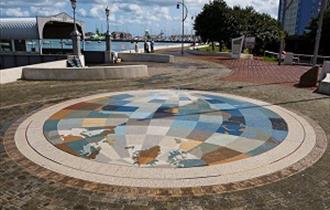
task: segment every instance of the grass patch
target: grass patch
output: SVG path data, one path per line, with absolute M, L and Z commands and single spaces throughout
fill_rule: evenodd
M 273 56 L 263 56 L 263 60 L 267 62 L 277 62 L 277 58 Z
M 219 46 L 215 46 L 213 51 L 211 44 L 210 46 L 209 44 L 209 46 L 197 49 L 204 52 L 220 52 L 219 48 Z M 229 52 L 229 49 L 227 47 L 223 47 L 222 51 L 221 52 Z

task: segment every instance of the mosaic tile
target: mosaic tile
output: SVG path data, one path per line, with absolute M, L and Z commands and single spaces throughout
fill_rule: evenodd
M 201 158 L 206 154 L 212 152 L 216 150 L 221 147 L 216 145 L 205 143 L 199 145 L 189 152 L 190 153 L 196 156 L 197 157 Z
M 198 130 L 194 130 L 188 135 L 188 139 L 198 140 L 199 141 L 203 141 L 207 140 L 211 135 L 212 137 L 213 132 L 212 131 Z
M 279 118 L 269 118 L 269 120 L 270 120 L 272 124 L 272 128 L 275 130 L 279 130 L 286 131 L 288 130 L 287 124 L 283 119 Z
M 59 149 L 72 155 L 100 162 L 113 162 L 117 164 L 139 167 L 181 168 L 200 167 L 208 165 L 221 164 L 246 158 L 266 152 L 277 146 L 286 139 L 288 131 L 286 123 L 279 115 L 263 107 L 239 100 L 207 94 L 192 93 L 188 91 L 145 91 L 134 94 L 121 93 L 72 105 L 52 115 L 43 126 L 44 134 L 48 141 Z
M 49 118 L 52 120 L 59 120 L 64 118 L 71 112 L 73 111 L 69 109 L 65 109 L 63 110 L 62 110 L 56 113 Z
M 189 127 L 171 127 L 167 133 L 166 135 L 169 136 L 180 138 L 184 138 L 188 137 L 193 130 L 193 128 Z
M 154 126 L 149 126 L 147 132 L 145 132 L 149 135 L 158 135 L 165 136 L 168 131 L 169 131 L 170 127 Z
M 139 135 L 143 135 L 147 133 L 147 131 L 148 127 L 146 126 L 138 126 L 130 125 L 126 125 L 126 129 L 125 133 L 129 135 L 135 135 L 133 134 Z
M 71 110 L 71 112 L 64 118 L 62 119 L 67 119 L 82 118 L 86 118 L 90 112 L 90 110 L 81 110 L 77 109 L 79 110 Z
M 241 153 L 236 151 L 229 148 L 224 147 L 220 147 L 212 151 L 206 153 L 200 158 L 203 160 L 209 165 L 212 165 L 217 164 L 224 161 L 224 160 L 239 156 Z
M 226 145 L 226 149 L 227 148 L 243 153 L 246 153 L 253 149 L 258 147 L 264 144 L 264 141 L 257 140 L 253 139 L 249 139 L 240 137 L 233 142 Z
M 58 131 L 67 130 L 71 130 L 75 128 L 80 128 L 82 127 L 82 123 L 84 119 L 85 118 L 69 118 L 67 119 L 63 119 L 59 121 L 58 121 L 57 125 L 57 129 Z
M 98 104 L 83 102 L 81 103 L 75 104 L 66 108 L 66 109 L 75 110 L 94 110 L 100 108 L 100 105 Z
M 239 136 L 227 135 L 218 133 L 214 133 L 213 135 L 208 138 L 205 142 L 207 143 L 216 145 L 221 146 L 226 146 L 226 145 L 231 143 L 235 141 L 235 140 L 240 137 Z
M 254 149 L 253 149 L 246 153 L 246 154 L 251 156 L 255 156 L 270 150 L 278 145 L 278 141 L 277 143 L 274 139 L 271 138 L 269 139 L 263 144 L 258 147 L 257 147 Z
M 85 127 L 101 127 L 106 125 L 106 123 L 107 119 L 105 118 L 86 118 L 88 119 L 84 119 L 82 122 L 82 126 Z
M 180 144 L 180 149 L 185 152 L 187 152 L 204 143 L 200 141 L 191 140 L 187 140 L 189 141 L 186 141 Z
M 204 114 L 206 115 L 200 115 L 199 118 L 199 122 L 214 123 L 222 124 L 223 120 L 223 118 L 220 114 L 219 116 L 212 114 L 213 115 L 208 115 Z

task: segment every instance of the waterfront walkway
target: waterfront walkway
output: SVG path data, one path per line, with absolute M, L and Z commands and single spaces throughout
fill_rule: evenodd
M 287 178 L 266 185 L 260 186 L 263 182 L 280 179 L 285 174 L 280 172 L 271 177 L 266 177 L 256 183 L 248 182 L 249 189 L 222 194 L 218 193 L 221 187 L 192 188 L 153 190 L 143 188 L 110 186 L 101 189 L 97 184 L 86 183 L 51 172 L 33 164 L 20 154 L 14 151 L 16 147 L 13 139 L 8 138 L 4 141 L 5 131 L 8 136 L 15 134 L 10 127 L 15 126 L 14 122 L 29 113 L 40 110 L 70 99 L 75 99 L 96 94 L 133 90 L 173 89 L 178 88 L 189 90 L 200 90 L 246 97 L 264 101 L 294 112 L 309 119 L 310 124 L 313 120 L 322 127 L 329 142 L 330 136 L 330 97 L 314 93 L 310 89 L 296 88 L 292 86 L 304 71 L 296 66 L 291 67 L 287 66 L 278 67 L 274 64 L 270 64 L 259 61 L 241 61 L 217 60 L 213 58 L 188 56 L 183 58 L 178 56 L 174 64 L 160 64 L 152 63 L 148 64 L 151 77 L 143 79 L 79 82 L 81 81 L 65 82 L 55 81 L 35 82 L 20 81 L 0 86 L 0 209 L 82 209 L 103 209 L 156 209 L 237 209 L 329 209 L 330 201 L 330 151 L 328 147 L 321 159 L 312 166 L 301 172 Z M 274 123 L 274 128 L 279 129 L 280 121 L 272 119 Z M 204 116 L 195 119 L 211 120 Z M 244 118 L 236 116 L 236 121 Z M 216 99 L 209 101 L 217 103 Z M 206 149 L 213 149 L 207 145 Z M 234 186 L 229 183 L 228 188 Z M 306 163 L 311 163 L 307 158 Z M 5 146 L 4 142 L 10 143 Z M 286 77 L 280 75 L 291 75 Z M 90 106 L 94 104 L 84 104 Z M 245 119 L 250 119 L 250 115 Z
M 301 75 L 305 73 L 310 67 L 306 66 L 294 65 L 282 65 L 280 66 L 275 63 L 262 61 L 261 59 L 255 59 L 251 60 L 245 59 L 236 60 L 215 56 L 191 56 L 192 58 L 196 58 L 201 60 L 205 60 L 222 64 L 228 68 L 232 70 L 232 74 L 224 78 L 221 78 L 221 80 L 230 81 L 235 81 L 252 83 L 259 84 L 272 84 L 289 85 L 291 86 L 297 84 Z

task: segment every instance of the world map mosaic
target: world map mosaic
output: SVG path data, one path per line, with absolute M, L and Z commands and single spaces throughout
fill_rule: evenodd
M 150 90 L 115 94 L 111 96 L 99 98 L 75 104 L 61 110 L 50 117 L 43 126 L 43 132 L 48 141 L 59 149 L 72 155 L 100 162 L 135 167 L 181 168 L 200 167 L 226 163 L 244 159 L 262 154 L 274 148 L 283 142 L 288 134 L 288 127 L 285 121 L 279 115 L 265 107 L 260 106 L 244 101 L 218 95 L 217 94 L 178 90 L 160 90 L 154 91 Z

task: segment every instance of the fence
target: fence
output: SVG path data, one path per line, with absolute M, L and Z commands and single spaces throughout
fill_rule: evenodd
M 293 64 L 306 65 L 313 65 L 313 55 L 303 54 L 293 54 L 294 60 Z M 330 61 L 330 56 L 325 56 L 319 55 L 317 60 L 317 64 L 324 65 L 322 64 L 326 61 Z M 278 53 L 269 51 L 265 51 L 264 54 L 265 56 L 276 57 L 278 60 Z M 285 56 L 283 53 L 282 55 L 282 60 L 286 59 L 285 58 Z

